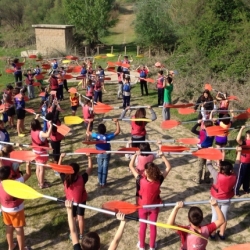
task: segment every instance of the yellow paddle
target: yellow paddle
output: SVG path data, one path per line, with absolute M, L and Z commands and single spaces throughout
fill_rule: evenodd
M 77 116 L 65 116 L 64 119 L 64 123 L 68 125 L 71 125 L 80 124 L 85 120 Z
M 56 201 L 63 202 L 65 202 L 64 201 L 52 196 L 44 195 L 38 192 L 32 188 L 23 183 L 17 181 L 11 180 L 3 180 L 2 183 L 4 190 L 10 195 L 17 198 L 24 199 L 31 199 L 44 198 Z M 147 220 L 140 219 L 136 217 L 125 215 L 126 219 L 138 221 L 144 223 L 150 224 L 159 227 L 167 228 L 187 232 L 187 233 L 196 235 L 196 236 L 204 239 L 207 240 L 207 239 L 193 231 L 187 230 L 187 229 L 176 226 L 151 221 Z M 111 211 L 94 207 L 81 204 L 78 204 L 74 202 L 73 205 L 96 211 L 114 216 L 116 215 L 116 213 Z

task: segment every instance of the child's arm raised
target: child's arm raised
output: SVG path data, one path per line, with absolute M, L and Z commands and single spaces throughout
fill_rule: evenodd
M 167 221 L 167 224 L 171 225 L 175 225 L 175 219 L 179 209 L 183 207 L 183 202 L 181 201 L 182 202 L 177 202 L 170 215 Z
M 118 119 L 113 119 L 113 120 L 116 124 L 116 131 L 114 133 L 115 136 L 119 134 L 120 132 L 120 125 Z
M 116 214 L 116 218 L 121 221 L 118 229 L 108 249 L 109 250 L 116 250 L 122 237 L 124 230 L 126 222 L 124 216 L 125 218 L 125 214 L 123 214 L 119 212 L 119 213 Z
M 225 221 L 224 215 L 223 214 L 221 210 L 218 205 L 216 200 L 212 198 L 210 201 L 210 203 L 214 208 L 216 212 L 217 216 L 218 219 L 215 221 L 213 222 L 215 223 L 217 228 L 219 228 Z
M 30 162 L 26 162 L 26 172 L 23 177 L 25 183 L 30 177 L 31 175 L 31 169 Z
M 166 178 L 172 168 L 171 165 L 165 156 L 160 150 L 158 153 L 159 158 L 160 157 L 161 157 L 166 167 L 166 169 L 164 170 L 162 174 L 163 174 L 164 179 Z
M 87 139 L 88 141 L 89 139 L 89 138 L 92 134 L 92 133 L 90 130 L 91 121 L 92 123 L 93 119 L 88 119 L 88 126 L 86 131 Z
M 138 152 L 135 152 L 137 153 L 133 155 L 129 164 L 130 171 L 131 171 L 135 178 L 137 178 L 139 174 L 137 172 L 134 167 L 136 158 L 138 154 L 139 156 L 140 152 L 139 150 Z
M 93 167 L 92 159 L 90 154 L 86 154 L 86 155 L 88 158 L 88 168 L 86 169 L 86 173 L 89 175 L 91 175 Z
M 245 127 L 246 126 L 242 126 L 238 133 L 236 140 L 236 142 L 240 145 L 242 145 L 243 142 L 241 138 L 242 137 L 242 133 Z

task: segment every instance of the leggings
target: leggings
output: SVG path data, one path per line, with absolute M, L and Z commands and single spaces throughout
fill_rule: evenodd
M 58 162 L 60 157 L 60 153 L 61 141 L 52 141 L 51 139 L 51 146 L 53 149 L 53 154 L 55 154 L 53 157 L 55 162 Z
M 220 200 L 219 200 L 215 198 L 213 199 L 216 199 L 221 210 L 225 218 L 225 222 L 227 219 L 227 214 L 230 206 L 230 202 L 224 203 L 220 203 Z M 218 219 L 217 216 L 216 212 L 213 206 L 211 206 L 212 208 L 212 217 L 211 222 L 213 222 L 217 220 Z
M 155 208 L 157 209 L 139 209 L 138 214 L 139 212 L 139 218 L 147 220 L 148 219 L 151 221 L 156 222 L 157 220 L 158 214 L 159 212 L 159 208 Z M 146 223 L 140 223 L 139 233 L 140 247 L 141 248 L 145 248 L 145 241 L 147 225 Z M 149 242 L 150 248 L 155 248 L 155 244 L 157 232 L 157 230 L 156 226 L 152 225 L 150 225 L 150 244 Z
M 102 91 L 94 91 L 94 102 L 98 102 L 96 101 L 102 102 Z

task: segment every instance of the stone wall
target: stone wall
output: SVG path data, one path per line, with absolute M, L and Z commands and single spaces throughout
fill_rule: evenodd
M 33 28 L 35 28 L 36 44 L 36 48 L 38 52 L 45 56 L 48 56 L 52 54 L 59 54 L 58 52 L 65 52 L 70 49 L 73 43 L 73 30 L 74 26 L 72 25 L 48 25 L 40 24 L 38 25 L 32 25 Z

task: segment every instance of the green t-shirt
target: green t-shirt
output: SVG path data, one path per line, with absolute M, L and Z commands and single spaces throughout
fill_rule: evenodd
M 171 103 L 171 94 L 173 90 L 173 84 L 168 84 L 170 85 L 166 85 L 164 89 L 164 102 L 167 103 Z

